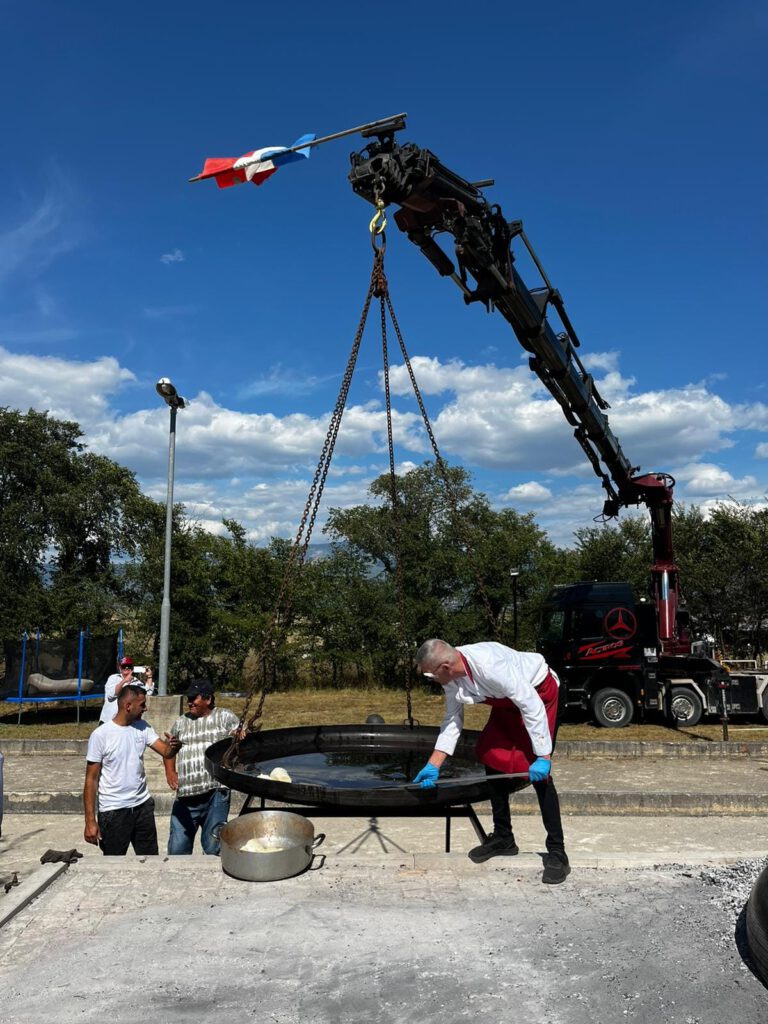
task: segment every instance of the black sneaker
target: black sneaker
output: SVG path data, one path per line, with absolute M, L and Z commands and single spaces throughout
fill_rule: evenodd
M 510 856 L 518 854 L 519 850 L 513 836 L 503 836 L 492 833 L 486 838 L 482 844 L 470 850 L 468 856 L 474 863 L 481 863 L 495 856 L 505 855 Z
M 544 859 L 544 869 L 542 877 L 542 882 L 546 884 L 558 884 L 564 882 L 571 870 L 568 859 L 565 853 L 555 853 L 547 853 Z

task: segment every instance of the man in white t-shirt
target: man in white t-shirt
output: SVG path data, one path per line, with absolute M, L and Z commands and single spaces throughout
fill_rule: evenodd
M 174 758 L 182 745 L 178 739 L 167 734 L 165 740 L 159 738 L 152 726 L 141 720 L 146 710 L 146 692 L 143 687 L 129 683 L 123 685 L 117 698 L 117 712 L 113 719 L 96 728 L 89 738 L 85 782 L 83 796 L 85 820 L 84 838 L 86 842 L 99 846 L 105 855 L 125 855 L 130 844 L 137 855 L 158 854 L 158 846 L 153 801 L 148 790 L 143 761 L 147 746 L 165 758 Z
M 117 698 L 122 687 L 133 680 L 133 673 L 134 663 L 130 657 L 122 657 L 118 664 L 118 672 L 109 676 L 105 685 L 104 702 L 100 714 L 100 725 L 112 720 L 117 712 Z

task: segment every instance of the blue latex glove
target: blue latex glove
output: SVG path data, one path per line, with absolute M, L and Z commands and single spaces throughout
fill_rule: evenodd
M 434 788 L 439 775 L 439 768 L 428 762 L 419 772 L 413 780 L 414 783 L 420 783 L 420 788 Z
M 541 782 L 546 780 L 550 773 L 551 767 L 551 760 L 539 757 L 529 768 L 529 777 L 531 782 Z

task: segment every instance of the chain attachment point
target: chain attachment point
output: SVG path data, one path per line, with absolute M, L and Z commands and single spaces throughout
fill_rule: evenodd
M 381 198 L 377 195 L 376 202 L 376 211 L 369 224 L 369 230 L 371 234 L 371 240 L 374 251 L 385 251 L 386 247 L 386 238 L 385 231 L 387 224 L 387 219 L 385 213 L 385 204 Z M 380 240 L 377 246 L 377 236 Z

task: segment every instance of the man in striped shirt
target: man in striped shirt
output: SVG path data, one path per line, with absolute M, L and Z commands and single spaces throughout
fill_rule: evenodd
M 231 792 L 212 776 L 205 766 L 204 758 L 206 749 L 215 742 L 236 733 L 240 722 L 233 712 L 215 707 L 214 687 L 209 680 L 199 679 L 192 682 L 187 692 L 187 713 L 176 720 L 171 731 L 183 744 L 177 756 L 164 762 L 168 786 L 177 793 L 171 813 L 168 855 L 192 854 L 196 830 L 201 829 L 201 843 L 204 853 L 217 856 L 221 850 L 216 827 L 226 823 L 229 812 Z

